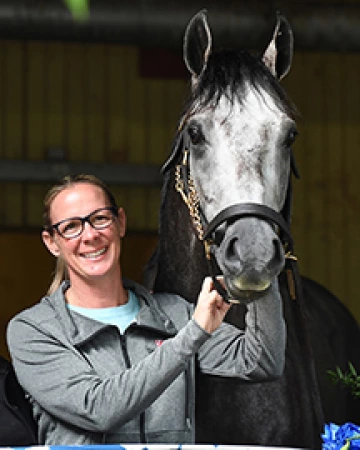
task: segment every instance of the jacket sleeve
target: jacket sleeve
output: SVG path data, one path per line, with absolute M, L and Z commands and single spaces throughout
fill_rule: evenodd
M 10 321 L 7 331 L 7 340 L 14 367 L 20 383 L 35 401 L 46 411 L 64 422 L 68 422 L 77 427 L 95 432 L 108 432 L 122 425 L 142 412 L 165 390 L 186 367 L 198 349 L 210 336 L 192 320 L 174 337 L 165 341 L 162 345 L 134 366 L 108 378 L 100 378 L 83 355 L 65 340 L 62 342 L 47 331 L 45 325 L 29 319 L 29 315 L 20 314 Z
M 198 357 L 201 371 L 209 374 L 234 377 L 252 381 L 258 381 L 275 379 L 283 373 L 285 362 L 286 330 L 283 315 L 281 295 L 276 281 L 262 298 L 250 303 L 246 315 L 246 325 L 245 330 L 240 330 L 229 324 L 224 323 L 213 333 L 211 338 L 200 348 Z

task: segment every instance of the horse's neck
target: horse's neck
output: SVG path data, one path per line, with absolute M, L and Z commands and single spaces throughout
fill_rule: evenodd
M 173 171 L 171 171 L 164 183 L 164 187 L 160 218 L 160 230 L 157 254 L 157 271 L 154 289 L 156 291 L 163 291 L 176 293 L 193 303 L 195 302 L 203 280 L 207 273 L 207 267 L 205 258 L 203 245 L 196 236 L 190 219 L 189 212 L 179 193 L 175 191 Z

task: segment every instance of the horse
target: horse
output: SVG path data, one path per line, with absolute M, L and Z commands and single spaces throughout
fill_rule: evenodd
M 157 246 L 145 270 L 144 283 L 155 292 L 175 292 L 194 304 L 205 276 L 211 274 L 215 283 L 218 275 L 223 276 L 226 288 L 220 293 L 233 304 L 225 320 L 243 328 L 247 302 L 258 301 L 274 280 L 278 278 L 287 330 L 286 361 L 283 375 L 275 381 L 247 383 L 234 379 L 198 374 L 196 392 L 196 443 L 235 444 L 320 448 L 324 423 L 331 422 L 360 421 L 360 404 L 348 392 L 334 385 L 327 372 L 338 367 L 345 371 L 350 361 L 358 371 L 360 367 L 359 343 L 360 333 L 356 320 L 339 300 L 320 284 L 299 275 L 290 228 L 292 201 L 292 176 L 298 175 L 292 148 L 297 135 L 296 124 L 297 110 L 279 82 L 290 70 L 293 54 L 293 33 L 285 17 L 279 14 L 272 38 L 260 58 L 244 50 L 229 50 L 213 51 L 211 31 L 207 19 L 207 13 L 203 9 L 190 20 L 184 35 L 183 58 L 191 78 L 189 98 L 179 121 L 171 153 L 164 165 Z

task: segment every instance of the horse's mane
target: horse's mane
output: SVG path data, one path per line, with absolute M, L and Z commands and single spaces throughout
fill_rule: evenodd
M 275 102 L 279 109 L 285 113 L 290 117 L 294 118 L 297 114 L 296 108 L 289 98 L 280 84 L 265 65 L 262 60 L 245 51 L 221 51 L 210 55 L 205 71 L 200 77 L 199 81 L 191 92 L 190 96 L 185 106 L 185 116 L 202 109 L 206 107 L 210 104 L 215 107 L 223 95 L 227 96 L 231 102 L 237 101 L 242 102 L 247 84 L 249 84 L 261 94 L 261 90 L 264 90 Z

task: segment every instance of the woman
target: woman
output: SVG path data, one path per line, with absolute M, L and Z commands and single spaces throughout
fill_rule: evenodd
M 261 300 L 249 305 L 245 332 L 222 322 L 229 307 L 213 287 L 211 278 L 205 279 L 195 308 L 178 296 L 171 294 L 151 294 L 139 284 L 122 278 L 120 261 L 121 241 L 125 234 L 126 218 L 124 210 L 117 207 L 114 197 L 105 185 L 93 176 L 82 175 L 66 178 L 51 189 L 45 199 L 43 241 L 48 249 L 57 259 L 57 272 L 47 295 L 39 303 L 17 315 L 9 324 L 7 332 L 8 345 L 19 381 L 29 396 L 38 425 L 39 443 L 50 445 L 69 445 L 111 443 L 194 443 L 194 411 L 195 365 L 207 373 L 250 380 L 271 379 L 280 375 L 284 367 L 285 333 L 281 302 L 274 288 Z M 278 324 L 269 330 L 267 323 Z

